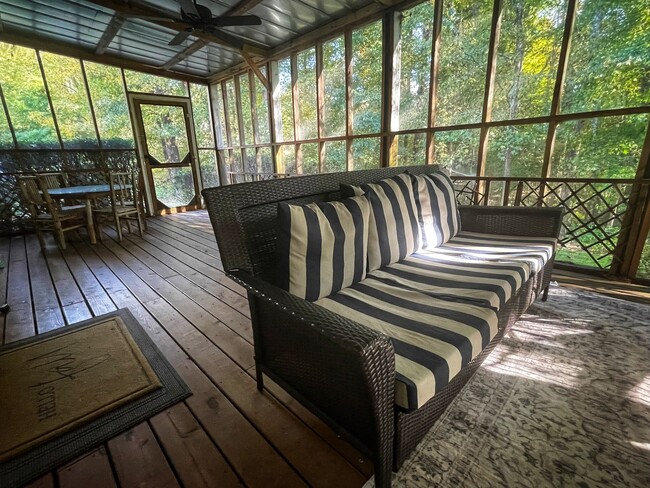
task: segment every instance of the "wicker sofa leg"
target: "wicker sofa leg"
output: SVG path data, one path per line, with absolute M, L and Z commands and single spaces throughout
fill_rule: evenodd
M 546 302 L 548 298 L 549 290 L 549 285 L 547 285 L 543 290 L 542 298 L 542 302 Z
M 262 391 L 264 387 L 263 375 L 261 365 L 261 351 L 258 328 L 259 320 L 259 315 L 257 307 L 257 299 L 254 294 L 248 292 L 248 299 L 251 315 L 251 319 L 254 343 L 254 357 L 256 376 L 256 383 L 258 391 Z

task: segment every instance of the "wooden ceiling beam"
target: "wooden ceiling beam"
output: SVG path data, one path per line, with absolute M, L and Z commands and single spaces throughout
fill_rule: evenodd
M 95 53 L 99 55 L 103 54 L 119 31 L 126 19 L 125 17 L 119 14 L 115 14 L 107 26 L 104 32 L 95 49 Z
M 143 5 L 115 0 L 87 0 L 89 3 L 113 10 L 118 14 L 128 18 L 129 16 L 142 17 L 161 17 L 168 13 L 153 9 Z M 236 46 L 215 35 L 196 30 L 192 32 L 192 36 L 220 45 L 235 52 L 239 53 L 242 46 Z M 183 31 L 191 27 L 184 22 L 170 18 L 170 21 L 156 20 L 148 20 L 146 21 L 166 28 L 178 31 Z M 256 43 L 252 43 L 242 40 L 247 51 L 254 54 L 264 56 L 268 55 L 268 50 L 263 46 Z M 224 32 L 224 37 L 231 35 L 228 33 Z
M 202 84 L 206 84 L 208 80 L 205 77 L 172 71 L 164 71 L 158 66 L 154 66 L 110 54 L 97 55 L 94 48 L 85 48 L 65 42 L 56 40 L 5 24 L 3 30 L 0 34 L 0 41 L 18 45 L 39 50 L 43 50 L 57 54 L 68 56 L 127 69 L 131 69 L 179 80 Z
M 199 39 L 192 43 L 187 48 L 182 51 L 178 53 L 163 65 L 160 68 L 164 70 L 168 70 L 185 59 L 201 49 L 207 45 L 209 42 L 203 39 Z
M 246 13 L 262 2 L 264 0 L 242 0 L 225 13 L 223 16 L 231 16 L 242 15 Z

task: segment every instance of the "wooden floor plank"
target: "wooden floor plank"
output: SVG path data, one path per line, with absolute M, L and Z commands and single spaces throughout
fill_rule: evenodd
M 7 291 L 8 275 L 9 261 L 10 239 L 6 238 L 0 238 L 0 305 L 7 303 Z M 6 314 L 0 312 L 0 344 L 2 344 L 4 335 Z
M 175 235 L 196 249 L 220 260 L 220 256 L 214 235 L 208 238 L 208 235 L 203 233 L 197 234 L 188 229 L 187 221 L 183 222 L 176 222 L 168 218 L 163 219 L 156 219 L 156 225 L 163 229 L 169 230 L 171 235 Z
M 136 426 L 124 433 L 108 441 L 108 449 L 111 455 L 121 488 L 174 488 L 180 485 L 156 439 L 148 424 L 144 422 Z
M 63 314 L 67 323 L 72 324 L 91 318 L 93 316 L 76 281 L 75 280 L 61 252 L 57 249 L 47 252 L 46 257 L 52 280 L 61 305 Z
M 23 236 L 15 236 L 11 238 L 8 274 L 8 282 L 7 299 L 12 311 L 6 316 L 5 325 L 4 343 L 10 343 L 20 339 L 33 336 L 36 332 L 34 316 L 32 310 L 31 292 L 29 279 L 29 275 L 25 245 L 25 240 Z
M 214 274 L 204 265 L 200 273 L 186 263 L 184 259 L 193 259 L 178 253 L 181 255 L 172 255 L 168 253 L 174 250 L 167 244 L 154 237 L 147 235 L 144 240 L 134 239 L 124 240 L 131 242 L 156 258 L 164 261 L 179 274 L 166 279 L 171 282 L 180 278 L 191 281 L 221 302 L 213 311 L 217 318 L 235 330 L 247 329 L 249 334 L 252 334 L 251 330 L 247 298 L 211 278 Z
M 54 477 L 49 473 L 45 475 L 26 485 L 22 488 L 55 488 Z
M 236 476 L 202 429 L 197 427 L 198 431 L 187 428 L 191 423 L 192 415 L 184 404 L 180 403 L 169 410 L 158 415 L 151 419 L 151 424 L 158 438 L 173 461 L 174 468 L 186 486 L 216 486 L 209 483 L 205 484 L 195 484 L 198 475 L 208 480 L 213 479 L 221 484 L 217 486 L 238 486 L 238 481 Z M 66 253 L 65 258 L 71 272 L 83 291 L 87 294 L 87 298 L 93 312 L 97 315 L 117 309 L 80 256 L 76 253 Z M 169 428 L 169 424 L 182 426 L 177 428 Z M 188 463 L 186 459 L 195 460 L 194 464 Z M 170 424 L 176 418 L 180 419 L 174 424 Z M 71 486 L 83 486 L 83 484 L 71 484 Z M 198 425 L 194 419 L 194 427 Z M 193 482 L 188 484 L 187 479 Z M 132 467 L 137 470 L 137 465 Z
M 181 403 L 153 417 L 149 422 L 161 441 L 183 485 L 187 487 L 206 488 L 226 488 L 243 486 L 232 469 L 186 406 Z
M 125 264 L 123 269 L 121 265 L 113 265 L 113 270 L 121 269 L 121 278 L 136 295 L 144 286 L 148 285 L 163 296 L 167 302 L 144 303 L 156 315 L 170 316 L 173 320 L 165 327 L 186 351 L 190 351 L 196 362 L 251 421 L 258 425 L 264 434 L 314 486 L 328 486 L 336 480 L 338 485 L 357 486 L 363 482 L 362 475 L 338 454 L 335 450 L 316 435 L 272 398 L 258 392 L 253 378 L 224 351 L 206 341 L 203 332 L 214 326 L 205 322 L 206 314 L 197 305 L 182 298 L 174 301 L 174 290 L 167 289 L 168 283 L 143 265 L 116 243 L 109 243 L 105 241 L 103 245 Z M 185 314 L 191 314 L 191 323 L 176 310 L 170 307 L 168 302 L 182 308 Z M 104 260 L 111 259 L 99 245 L 95 250 L 104 256 Z M 266 418 L 275 418 L 273 423 L 262 422 Z M 252 365 L 252 348 L 249 344 L 250 349 L 249 358 Z M 348 480 L 353 484 L 348 485 L 339 480 Z M 313 454 L 305 458 L 304 450 Z
M 96 488 L 117 488 L 117 483 L 114 477 L 105 447 L 101 446 L 68 463 L 57 471 L 58 484 L 60 488 L 74 488 L 86 486 Z
M 29 277 L 31 284 L 32 301 L 35 315 L 36 326 L 39 333 L 50 331 L 64 326 L 65 322 L 49 271 L 47 263 L 38 243 L 35 234 L 25 236 L 26 251 L 29 273 Z
M 77 250 L 118 307 L 127 307 L 149 334 L 158 347 L 190 388 L 193 394 L 185 402 L 208 434 L 228 460 L 243 481 L 250 487 L 282 487 L 305 486 L 295 472 L 203 373 L 196 364 L 161 327 L 160 323 L 167 324 L 175 319 L 159 312 L 155 319 L 117 275 L 124 272 L 123 266 L 104 252 L 98 251 L 98 247 L 85 246 Z M 160 298 L 147 301 L 147 305 L 156 309 L 155 304 L 165 302 Z M 142 282 L 132 284 L 143 289 L 148 287 Z M 112 262 L 110 269 L 100 256 Z
M 68 250 L 59 252 L 50 236 L 45 254 L 41 254 L 34 236 L 0 240 L 0 260 L 3 250 L 10 256 L 6 277 L 18 315 L 14 315 L 7 334 L 9 340 L 35 334 L 35 326 L 50 320 L 48 314 L 61 317 L 57 326 L 105 313 L 120 307 L 128 307 L 192 391 L 192 396 L 105 444 L 70 462 L 38 481 L 45 486 L 68 488 L 91 486 L 108 487 L 143 486 L 215 486 L 282 487 L 315 486 L 360 487 L 371 473 L 371 464 L 323 423 L 269 380 L 263 394 L 256 390 L 254 378 L 252 335 L 245 290 L 224 275 L 205 212 L 196 212 L 196 226 L 190 227 L 184 221 L 193 222 L 191 215 L 167 220 L 163 216 L 143 238 L 131 233 L 118 243 L 114 230 L 108 229 L 103 243 L 93 246 L 81 241 L 71 242 Z

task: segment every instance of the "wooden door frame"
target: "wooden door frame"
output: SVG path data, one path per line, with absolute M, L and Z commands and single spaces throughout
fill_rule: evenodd
M 141 172 L 143 176 L 145 199 L 147 214 L 151 216 L 166 213 L 173 213 L 177 208 L 182 211 L 202 208 L 203 203 L 201 194 L 202 186 L 198 155 L 198 148 L 194 128 L 191 101 L 189 97 L 185 97 L 139 93 L 128 93 L 128 100 L 129 110 L 136 143 L 136 150 Z M 184 111 L 190 158 L 190 166 L 192 170 L 194 187 L 196 198 L 195 204 L 169 209 L 158 209 L 155 197 L 155 188 L 151 169 L 144 154 L 147 145 L 140 104 L 166 106 L 181 106 Z

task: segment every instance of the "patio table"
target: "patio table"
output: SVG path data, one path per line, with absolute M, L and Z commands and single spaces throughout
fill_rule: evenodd
M 62 199 L 73 199 L 85 201 L 86 213 L 88 221 L 88 231 L 90 240 L 92 244 L 96 244 L 97 240 L 93 218 L 92 203 L 95 199 L 110 195 L 110 185 L 106 184 L 100 184 L 96 185 L 85 185 L 57 188 L 52 188 L 47 190 L 50 195 Z M 123 189 L 118 184 L 114 188 L 117 190 Z

